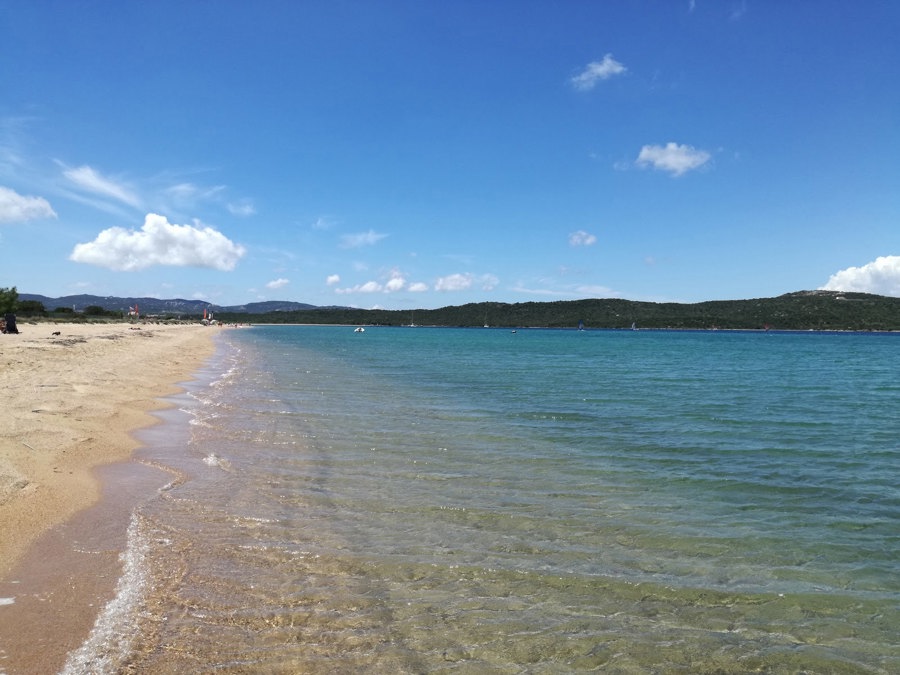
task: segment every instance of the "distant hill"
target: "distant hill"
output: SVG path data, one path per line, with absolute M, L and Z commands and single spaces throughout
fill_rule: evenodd
M 575 328 L 581 321 L 586 328 L 650 329 L 654 328 L 691 329 L 858 330 L 900 331 L 900 298 L 868 294 L 825 291 L 801 291 L 776 297 L 744 300 L 709 301 L 698 303 L 658 303 L 613 299 L 593 299 L 549 302 L 503 303 L 492 302 L 474 303 L 431 310 L 366 310 L 347 308 L 319 308 L 254 315 L 252 322 L 259 323 L 360 324 L 394 326 L 407 325 L 477 327 L 487 324 L 493 327 L 532 327 Z M 245 321 L 247 317 L 222 311 L 216 316 L 224 321 Z
M 109 311 L 120 311 L 127 312 L 136 305 L 142 315 L 155 314 L 202 315 L 205 308 L 215 312 L 227 312 L 247 314 L 256 314 L 314 309 L 316 305 L 286 301 L 271 301 L 224 307 L 200 300 L 170 299 L 101 296 L 83 294 L 65 296 L 54 298 L 35 294 L 19 293 L 19 301 L 40 301 L 49 312 L 61 306 L 72 309 L 77 312 L 83 311 L 86 307 L 97 306 Z
M 49 312 L 61 306 L 81 311 L 90 306 L 99 306 L 106 310 L 126 312 L 137 303 L 142 315 L 200 317 L 205 309 L 212 310 L 217 319 L 228 322 L 334 324 L 357 324 L 392 326 L 406 325 L 480 327 L 486 324 L 495 327 L 534 327 L 575 328 L 581 321 L 586 328 L 640 328 L 707 329 L 856 330 L 900 331 L 900 298 L 861 293 L 825 291 L 802 291 L 771 298 L 680 303 L 658 303 L 613 299 L 592 299 L 567 301 L 514 303 L 482 302 L 429 310 L 369 310 L 281 301 L 260 302 L 234 306 L 220 306 L 198 300 L 112 297 L 77 295 L 54 298 L 30 294 L 19 294 L 19 300 L 39 300 Z

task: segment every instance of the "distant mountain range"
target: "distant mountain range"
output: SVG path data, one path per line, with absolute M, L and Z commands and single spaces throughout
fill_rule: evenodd
M 97 306 L 105 310 L 127 312 L 136 305 L 142 315 L 153 314 L 202 315 L 205 308 L 214 312 L 258 314 L 277 312 L 317 309 L 316 305 L 289 301 L 266 301 L 233 306 L 220 306 L 202 300 L 168 299 L 103 296 L 83 294 L 66 296 L 55 298 L 35 294 L 19 293 L 19 301 L 40 301 L 48 312 L 60 307 L 70 308 L 77 312 L 83 311 L 86 307 Z

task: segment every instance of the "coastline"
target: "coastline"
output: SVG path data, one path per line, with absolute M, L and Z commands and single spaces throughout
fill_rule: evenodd
M 19 323 L 19 335 L 0 335 L 0 384 L 5 396 L 0 412 L 0 631 L 0 673 L 38 672 L 81 643 L 121 572 L 117 547 L 109 542 L 124 537 L 131 506 L 108 502 L 107 482 L 118 486 L 136 479 L 145 487 L 165 483 L 154 471 L 129 461 L 140 443 L 133 434 L 160 421 L 151 413 L 169 406 L 160 398 L 180 392 L 179 384 L 188 380 L 214 352 L 216 328 L 189 324 L 119 323 L 89 324 Z M 89 555 L 71 546 L 71 532 L 88 533 L 95 539 Z M 117 491 L 140 497 L 141 485 L 134 484 Z M 48 623 L 61 630 L 46 631 Z

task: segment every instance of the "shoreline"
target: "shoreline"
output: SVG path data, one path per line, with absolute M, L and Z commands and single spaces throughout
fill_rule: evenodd
M 0 576 L 0 673 L 41 672 L 60 668 L 68 652 L 83 642 L 97 615 L 111 595 L 121 570 L 120 553 L 133 503 L 169 479 L 134 460 L 134 453 L 142 444 L 134 433 L 161 422 L 153 413 L 172 406 L 162 399 L 182 391 L 180 384 L 188 381 L 214 353 L 216 329 L 196 324 L 111 323 L 97 324 L 25 324 L 20 324 L 19 335 L 0 335 L 0 384 L 5 394 L 0 416 Z

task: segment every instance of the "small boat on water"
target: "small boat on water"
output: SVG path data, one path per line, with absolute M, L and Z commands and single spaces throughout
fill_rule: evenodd
M 365 332 L 365 328 L 361 327 L 358 327 L 354 329 L 355 334 L 356 333 L 361 333 Z

